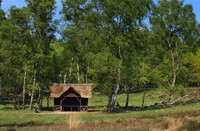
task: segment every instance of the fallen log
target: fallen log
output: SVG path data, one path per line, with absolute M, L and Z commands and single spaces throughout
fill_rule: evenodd
M 172 105 L 177 102 L 183 99 L 184 98 L 189 97 L 189 95 L 193 93 L 197 93 L 197 91 L 193 91 L 191 92 L 186 95 L 182 97 L 177 99 L 174 101 L 168 104 Z
M 186 96 L 185 94 L 184 96 L 177 99 L 172 102 L 163 102 L 165 101 L 156 102 L 152 104 L 146 106 L 142 105 L 144 106 L 130 106 L 126 107 L 118 106 L 117 109 L 119 110 L 123 109 L 121 110 L 141 110 L 148 109 L 157 108 L 170 107 L 174 105 L 178 105 L 183 104 L 181 105 L 185 104 L 196 103 L 198 103 L 199 105 L 200 99 L 198 99 L 192 98 L 189 96 L 192 94 L 197 94 L 195 95 L 199 96 L 197 92 L 198 91 L 191 91 L 193 92 L 189 92 Z M 187 97 L 191 98 L 189 101 L 182 102 L 178 102 L 181 100 L 185 98 Z

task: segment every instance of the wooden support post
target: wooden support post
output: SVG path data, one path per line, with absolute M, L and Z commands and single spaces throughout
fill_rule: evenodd
M 60 102 L 60 111 L 62 111 L 62 101 L 64 100 L 63 98 Z

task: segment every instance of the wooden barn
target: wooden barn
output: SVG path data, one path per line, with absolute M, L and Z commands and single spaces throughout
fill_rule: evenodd
M 55 98 L 54 99 L 54 105 L 53 110 L 56 111 L 88 111 L 88 98 L 91 98 L 92 94 L 92 84 L 59 84 L 53 83 L 50 88 L 51 90 L 50 98 L 51 97 Z

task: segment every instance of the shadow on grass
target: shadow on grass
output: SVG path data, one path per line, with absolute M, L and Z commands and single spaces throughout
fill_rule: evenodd
M 102 111 L 100 109 L 98 110 L 99 109 L 93 110 L 95 109 L 91 110 L 88 110 L 88 112 L 97 112 Z
M 53 107 L 42 107 L 41 110 L 44 111 L 53 111 Z
M 103 106 L 89 106 L 88 108 L 88 112 L 99 112 L 103 110 L 105 110 L 105 106 L 101 105 Z
M 0 108 L 0 110 L 12 110 L 14 108 L 6 106 L 2 108 Z
M 0 127 L 27 127 L 30 126 L 28 127 L 34 126 L 38 126 L 47 125 L 51 125 L 54 123 L 47 123 L 49 124 L 45 123 L 45 124 L 38 123 L 34 121 L 28 121 L 23 123 L 17 124 L 0 124 Z

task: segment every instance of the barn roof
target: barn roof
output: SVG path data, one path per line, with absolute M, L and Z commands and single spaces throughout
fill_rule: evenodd
M 61 84 L 55 83 L 51 85 L 50 88 L 51 92 L 50 97 L 58 98 L 59 97 L 65 92 L 71 88 L 73 88 L 76 92 L 80 94 L 81 97 L 86 98 L 91 98 L 92 94 L 92 84 Z

